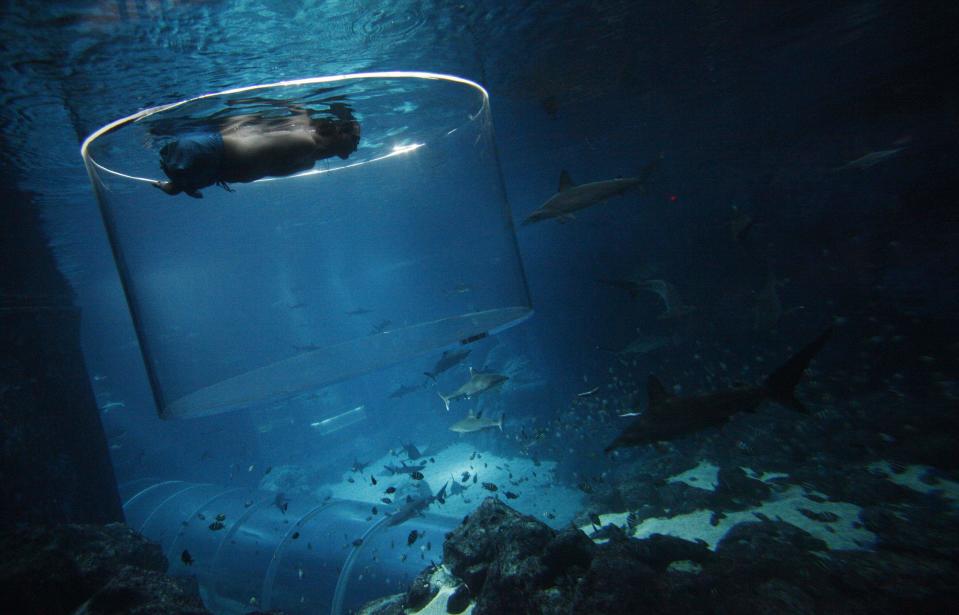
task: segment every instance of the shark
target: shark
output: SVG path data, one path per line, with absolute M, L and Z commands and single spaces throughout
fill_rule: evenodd
M 654 376 L 650 376 L 648 382 L 649 405 L 647 410 L 636 417 L 604 451 L 609 453 L 618 448 L 672 440 L 709 428 L 723 425 L 738 412 L 755 412 L 764 401 L 772 401 L 801 412 L 808 412 L 794 394 L 794 390 L 809 364 L 825 344 L 833 332 L 830 327 L 790 358 L 759 385 L 735 387 L 697 395 L 680 397 L 668 394 L 662 383 Z
M 618 196 L 634 188 L 645 188 L 651 175 L 656 169 L 662 159 L 661 155 L 645 166 L 637 176 L 598 181 L 579 185 L 575 184 L 567 171 L 563 170 L 560 175 L 558 192 L 551 197 L 539 208 L 525 218 L 521 225 L 526 225 L 549 219 L 569 220 L 574 212 L 599 204 L 614 196 Z
M 425 461 L 420 465 L 415 465 L 407 466 L 405 462 L 401 462 L 400 466 L 388 465 L 384 466 L 384 471 L 386 469 L 387 475 L 408 474 L 420 471 L 427 466 Z
M 418 386 L 409 386 L 404 384 L 389 394 L 389 399 L 398 399 L 417 391 L 422 387 Z
M 476 372 L 470 366 L 470 379 L 456 390 L 448 395 L 437 393 L 443 401 L 447 411 L 449 412 L 450 402 L 454 400 L 464 398 L 468 399 L 497 387 L 509 380 L 509 376 L 488 372 Z
M 475 413 L 470 409 L 468 416 L 453 424 L 449 429 L 454 432 L 462 434 L 475 432 L 490 428 L 497 427 L 502 431 L 502 424 L 505 416 L 503 413 L 498 420 L 482 417 L 482 411 Z
M 471 352 L 469 349 L 462 349 L 458 350 L 445 351 L 437 361 L 432 370 L 428 372 L 423 373 L 435 382 L 438 376 L 442 373 L 450 369 L 460 363 L 468 357 Z
M 433 495 L 425 483 L 420 483 L 420 493 L 418 497 L 407 496 L 405 503 L 397 510 L 389 515 L 388 526 L 397 526 L 411 519 L 416 516 L 422 516 L 427 508 L 435 501 L 437 501 L 444 505 L 446 497 L 446 489 L 449 483 L 447 481 L 437 494 Z

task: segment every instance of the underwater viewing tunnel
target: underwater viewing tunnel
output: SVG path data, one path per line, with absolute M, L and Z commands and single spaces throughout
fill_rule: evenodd
M 158 409 L 163 418 L 197 417 L 265 404 L 445 347 L 475 340 L 518 323 L 530 315 L 531 307 L 494 144 L 488 94 L 478 84 L 459 78 L 428 73 L 386 72 L 315 78 L 233 89 L 144 110 L 103 127 L 84 142 L 83 153 L 115 257 Z M 179 139 L 220 141 L 231 136 L 230 130 L 255 117 L 277 135 L 305 114 L 312 123 L 347 117 L 362 128 L 357 151 L 323 159 L 315 168 L 290 176 L 188 190 L 202 201 L 156 189 L 162 176 L 159 161 Z M 207 150 L 181 155 L 214 156 Z
M 247 613 L 253 608 L 264 610 L 277 609 L 292 615 L 315 613 L 345 614 L 378 596 L 402 592 L 425 567 L 442 559 L 442 538 L 462 520 L 430 512 L 417 517 L 415 524 L 396 523 L 395 517 L 370 512 L 377 504 L 335 498 L 285 497 L 278 493 L 172 480 L 141 479 L 119 487 L 127 524 L 161 546 L 172 575 L 195 575 L 206 607 L 218 613 Z

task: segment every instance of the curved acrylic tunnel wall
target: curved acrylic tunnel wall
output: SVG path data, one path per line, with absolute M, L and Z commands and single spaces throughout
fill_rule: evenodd
M 372 73 L 269 84 L 222 92 L 147 110 L 104 127 L 84 142 L 83 153 L 119 270 L 158 408 L 164 418 L 200 416 L 267 403 L 495 332 L 519 322 L 532 312 L 496 154 L 487 91 L 464 79 L 425 73 Z M 165 178 L 160 166 L 161 152 L 170 144 L 241 134 L 287 134 L 305 112 L 315 121 L 341 121 L 347 107 L 363 129 L 358 150 L 343 159 L 333 155 L 299 175 L 203 188 L 201 201 L 182 194 L 171 196 L 151 185 Z M 215 162 L 197 155 L 197 164 L 213 179 Z
M 143 479 L 120 486 L 128 525 L 160 545 L 170 563 L 170 575 L 196 575 L 206 607 L 216 613 L 247 613 L 253 605 L 260 610 L 279 609 L 288 614 L 345 613 L 371 599 L 405 591 L 414 577 L 433 560 L 441 561 L 444 535 L 459 523 L 458 519 L 429 513 L 392 527 L 383 512 L 372 516 L 371 503 L 343 500 L 320 501 L 303 496 L 278 499 L 275 493 L 213 485 Z M 412 529 L 425 534 L 411 546 L 406 543 Z

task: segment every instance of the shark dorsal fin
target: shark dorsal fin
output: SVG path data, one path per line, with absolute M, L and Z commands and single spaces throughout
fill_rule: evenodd
M 575 184 L 566 170 L 562 170 L 560 175 L 559 186 L 558 190 L 561 192 L 570 188 L 575 187 Z
M 669 396 L 664 386 L 659 379 L 652 375 L 648 376 L 648 385 L 647 385 L 649 401 L 651 405 L 666 400 Z

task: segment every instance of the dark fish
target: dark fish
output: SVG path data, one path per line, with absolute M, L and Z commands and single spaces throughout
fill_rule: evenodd
M 352 545 L 355 547 L 359 547 L 363 544 L 363 540 L 362 538 L 358 538 L 352 541 Z
M 409 546 L 413 545 L 420 536 L 420 533 L 414 529 L 409 533 L 407 541 L 407 545 Z
M 392 504 L 392 500 L 389 498 L 385 497 L 380 500 L 385 504 L 390 505 L 388 504 Z
M 377 485 L 377 481 L 375 477 L 371 475 L 371 483 L 373 486 Z
M 181 555 L 181 561 L 186 565 L 192 565 L 194 561 L 191 555 L 188 550 L 184 549 Z
M 461 478 L 461 482 L 465 482 L 464 483 L 468 481 L 471 475 L 469 471 L 464 471 L 462 474 Z
M 226 519 L 226 515 L 221 513 L 216 515 L 215 520 L 218 521 L 222 522 L 223 521 Z
M 352 477 L 348 477 L 347 481 L 352 484 L 356 482 L 355 481 Z
M 390 486 L 384 491 L 388 494 L 392 494 L 395 493 L 396 489 L 394 486 Z
M 417 471 L 414 471 L 410 473 L 411 478 L 415 480 L 421 480 L 425 477 L 424 476 L 421 472 Z
M 555 514 L 551 512 L 547 512 L 546 515 L 548 519 L 552 520 L 556 518 Z
M 430 372 L 424 372 L 424 374 L 435 382 L 437 376 L 453 367 L 463 361 L 471 352 L 471 350 L 454 350 L 444 352 L 433 368 Z
M 215 521 L 208 526 L 211 531 L 217 531 L 224 528 L 225 526 L 224 524 L 219 521 Z
M 520 496 L 518 494 L 509 491 L 505 492 L 506 499 L 516 499 Z
M 492 492 L 497 492 L 498 488 L 494 483 L 488 482 L 483 482 L 482 484 L 483 488 L 488 490 Z
M 478 475 L 476 475 L 474 474 L 472 478 L 473 479 L 473 483 L 476 484 L 478 481 Z
M 272 470 L 272 466 L 269 466 L 265 469 L 264 474 L 265 475 L 269 474 Z
M 201 519 L 201 521 L 206 519 L 205 515 L 204 515 L 201 513 L 197 513 L 197 516 L 200 521 Z
M 375 506 L 373 506 L 371 511 L 373 515 L 377 515 L 378 513 L 378 508 Z
M 392 392 L 389 396 L 390 399 L 398 399 L 417 391 L 422 387 L 416 386 L 412 386 L 402 385 Z
M 594 513 L 590 513 L 589 517 L 592 524 L 593 525 L 597 527 L 602 527 L 602 523 L 600 518 L 598 514 Z
M 289 500 L 288 501 L 282 493 L 277 493 L 273 505 L 280 509 L 285 515 L 286 511 L 287 513 Z
M 427 542 L 426 547 L 427 547 L 427 551 L 431 551 L 431 542 Z
M 294 532 L 291 537 L 294 540 L 298 539 L 300 537 L 300 533 L 298 532 Z

